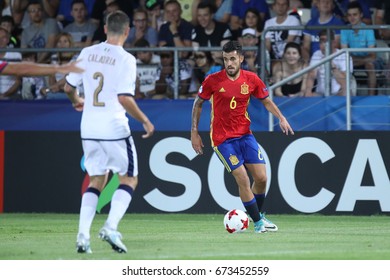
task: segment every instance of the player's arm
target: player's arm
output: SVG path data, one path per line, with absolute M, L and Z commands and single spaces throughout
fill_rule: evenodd
M 153 135 L 155 129 L 154 126 L 147 117 L 138 106 L 134 98 L 128 95 L 118 95 L 118 99 L 122 106 L 124 107 L 128 114 L 138 121 L 142 123 L 144 128 L 146 132 L 146 134 L 142 135 L 143 138 L 147 138 Z
M 5 75 L 31 76 L 44 76 L 53 74 L 58 73 L 66 74 L 70 72 L 80 73 L 85 71 L 77 66 L 77 62 L 74 61 L 67 64 L 61 65 L 39 64 L 26 62 L 14 63 L 8 63 L 0 74 Z
M 74 108 L 78 111 L 82 111 L 83 109 L 84 103 L 84 99 L 79 96 L 76 88 L 71 85 L 67 82 L 66 83 L 64 87 L 64 90 L 72 104 Z
M 203 154 L 203 148 L 204 146 L 201 138 L 198 131 L 198 127 L 203 104 L 205 100 L 204 100 L 198 96 L 197 96 L 194 101 L 192 111 L 191 133 L 191 140 L 192 146 L 196 153 L 199 154 Z
M 266 98 L 261 100 L 261 101 L 267 110 L 273 114 L 273 115 L 279 119 L 279 124 L 283 133 L 287 134 L 288 136 L 289 132 L 293 135 L 294 135 L 294 132 L 287 120 L 283 115 L 279 109 L 273 101 L 268 97 Z

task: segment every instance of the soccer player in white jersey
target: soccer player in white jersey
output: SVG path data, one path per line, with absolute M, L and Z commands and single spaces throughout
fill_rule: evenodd
M 154 131 L 154 126 L 137 105 L 134 99 L 136 78 L 136 58 L 122 48 L 130 29 L 128 16 L 121 11 L 115 11 L 107 16 L 105 31 L 108 40 L 99 44 L 84 48 L 79 55 L 80 65 L 86 71 L 80 74 L 71 73 L 66 78 L 65 90 L 75 109 L 79 111 L 83 111 L 81 123 L 81 136 L 83 149 L 85 157 L 85 166 L 90 178 L 90 184 L 82 197 L 79 224 L 76 247 L 78 253 L 91 253 L 90 242 L 90 229 L 95 213 L 99 195 L 104 187 L 107 169 L 119 175 L 120 185 L 113 195 L 108 217 L 98 236 L 109 243 L 116 252 L 126 253 L 127 249 L 121 240 L 122 236 L 117 230 L 120 221 L 124 215 L 129 205 L 138 182 L 138 168 L 137 155 L 127 118 L 126 112 L 134 118 L 142 123 L 145 130 L 144 138 L 150 137 Z M 83 81 L 85 98 L 78 97 L 76 85 Z

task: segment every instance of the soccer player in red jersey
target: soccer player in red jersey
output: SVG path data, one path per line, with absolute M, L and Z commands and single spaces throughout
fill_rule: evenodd
M 230 41 L 223 46 L 223 53 L 224 69 L 219 72 L 209 75 L 202 84 L 193 105 L 192 114 L 191 140 L 193 148 L 197 154 L 203 154 L 203 142 L 197 130 L 203 103 L 207 100 L 211 100 L 211 143 L 214 150 L 226 168 L 234 177 L 237 183 L 240 197 L 247 212 L 254 222 L 256 234 L 268 231 L 278 231 L 277 226 L 269 220 L 260 212 L 265 199 L 266 185 L 266 172 L 265 161 L 258 144 L 250 129 L 250 120 L 247 109 L 251 96 L 260 99 L 266 109 L 279 119 L 281 129 L 284 134 L 295 134 L 288 122 L 276 105 L 269 97 L 268 91 L 263 81 L 253 72 L 242 70 L 240 66 L 244 58 L 242 54 L 242 46 L 236 41 Z M 247 169 L 253 178 L 253 183 L 251 187 Z

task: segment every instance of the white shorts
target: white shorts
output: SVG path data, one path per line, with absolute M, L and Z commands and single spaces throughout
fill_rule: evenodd
M 127 174 L 130 177 L 134 177 L 138 175 L 138 163 L 136 150 L 132 136 L 122 140 L 105 141 L 97 140 L 82 140 L 82 145 L 85 159 L 84 164 L 89 176 L 105 175 L 108 170 L 123 176 Z

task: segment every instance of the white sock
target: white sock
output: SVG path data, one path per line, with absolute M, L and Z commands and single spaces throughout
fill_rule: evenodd
M 98 202 L 98 196 L 96 193 L 92 192 L 85 192 L 82 197 L 81 208 L 80 207 L 79 229 L 78 234 L 83 234 L 85 238 L 89 239 L 90 237 L 90 230 L 96 211 L 97 204 Z
M 122 189 L 117 189 L 114 193 L 111 201 L 111 205 L 108 217 L 105 226 L 113 230 L 117 230 L 120 221 L 126 212 L 131 201 L 132 197 L 129 192 L 126 191 Z

